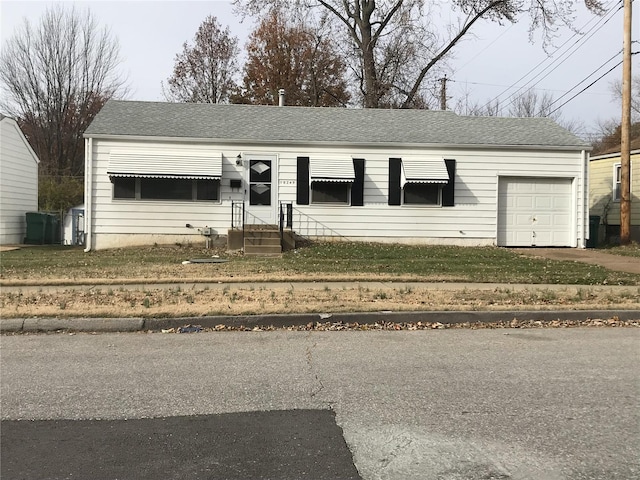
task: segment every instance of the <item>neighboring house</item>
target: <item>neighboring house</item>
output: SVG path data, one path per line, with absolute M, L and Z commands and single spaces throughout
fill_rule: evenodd
M 590 187 L 590 215 L 600 216 L 600 224 L 604 226 L 604 234 L 600 240 L 612 241 L 620 236 L 620 191 L 621 169 L 621 154 L 619 148 L 611 152 L 605 152 L 591 158 L 589 163 Z M 640 241 L 640 172 L 635 171 L 640 165 L 640 138 L 636 138 L 631 143 L 631 168 L 630 172 L 631 178 L 630 188 L 631 204 L 631 221 L 630 236 L 632 240 Z
M 23 243 L 26 233 L 26 212 L 38 210 L 38 168 L 39 160 L 26 139 L 15 120 L 0 114 L 0 244 L 5 245 Z
M 109 100 L 86 131 L 85 233 L 87 250 L 139 244 L 195 242 L 202 232 L 225 237 L 232 225 L 238 226 L 238 212 L 244 212 L 244 224 L 278 224 L 281 204 L 294 233 L 309 238 L 432 244 L 584 247 L 589 233 L 587 178 L 589 145 L 547 118 L 462 117 L 447 111 L 286 107 L 266 106 L 160 103 Z

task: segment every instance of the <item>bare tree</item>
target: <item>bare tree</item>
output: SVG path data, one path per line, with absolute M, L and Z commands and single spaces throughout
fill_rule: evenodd
M 236 86 L 234 78 L 239 71 L 237 59 L 240 53 L 237 37 L 232 36 L 228 27 L 223 30 L 215 16 L 208 16 L 199 27 L 192 46 L 185 42 L 181 53 L 176 55 L 173 75 L 167 80 L 168 90 L 163 87 L 164 95 L 168 101 L 180 102 L 222 103 L 228 101 L 230 94 Z
M 283 16 L 274 11 L 266 16 L 251 35 L 247 47 L 247 59 L 244 70 L 244 81 L 242 91 L 233 98 L 234 102 L 261 104 L 275 104 L 278 100 L 278 90 L 282 87 L 287 93 L 287 103 L 291 105 L 308 106 L 343 106 L 350 100 L 345 78 L 346 66 L 331 44 L 317 32 L 300 23 L 291 23 Z
M 632 94 L 631 95 L 631 102 L 632 120 L 637 121 L 640 117 L 640 75 L 634 75 L 631 81 Z M 622 99 L 622 83 L 621 79 L 617 79 L 610 83 L 610 90 L 615 100 L 621 103 Z
M 539 93 L 537 89 L 531 88 L 512 96 L 509 100 L 509 107 L 507 116 L 516 117 L 539 117 L 548 116 L 554 119 L 560 117 L 559 111 L 552 113 L 554 100 L 553 95 L 548 92 Z
M 442 63 L 455 46 L 468 35 L 472 27 L 480 20 L 516 22 L 523 14 L 529 14 L 531 33 L 540 30 L 545 41 L 549 41 L 561 26 L 570 25 L 578 0 L 453 0 L 449 3 L 461 14 L 459 24 L 449 25 L 446 36 L 439 35 L 435 26 L 437 22 L 429 8 L 432 4 L 424 0 L 294 0 L 287 2 L 280 0 L 233 0 L 236 7 L 244 13 L 255 14 L 266 8 L 285 5 L 302 16 L 306 12 L 315 12 L 331 19 L 340 36 L 340 41 L 351 48 L 348 54 L 361 92 L 363 106 L 373 108 L 384 106 L 414 107 L 416 103 L 424 103 L 424 82 Z M 603 13 L 602 0 L 584 0 L 584 4 L 595 13 Z
M 117 73 L 120 62 L 118 42 L 106 28 L 100 28 L 89 10 L 82 14 L 73 8 L 67 10 L 58 4 L 46 10 L 38 25 L 32 25 L 26 18 L 23 24 L 6 43 L 0 55 L 0 82 L 2 90 L 2 100 L 0 105 L 7 114 L 16 118 L 40 160 L 40 174 L 46 176 L 81 176 L 84 172 L 84 147 L 83 132 L 103 105 L 109 98 L 126 94 L 125 79 Z
M 532 88 L 514 95 L 507 101 L 508 108 L 502 107 L 497 99 L 484 103 L 470 102 L 468 92 L 458 101 L 454 110 L 459 114 L 471 116 L 495 116 L 518 117 L 549 117 L 565 129 L 577 135 L 584 130 L 584 123 L 579 120 L 570 120 L 564 119 L 560 111 L 553 108 L 555 102 L 553 95 L 547 92 L 540 93 L 536 90 Z

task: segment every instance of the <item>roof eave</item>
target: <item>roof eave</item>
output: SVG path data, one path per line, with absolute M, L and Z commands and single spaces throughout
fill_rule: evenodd
M 589 151 L 593 148 L 588 145 L 538 145 L 516 144 L 496 144 L 430 143 L 384 142 L 358 142 L 336 141 L 319 141 L 285 140 L 229 139 L 201 137 L 183 137 L 132 135 L 102 134 L 85 133 L 84 138 L 111 140 L 153 141 L 187 143 L 211 143 L 229 145 L 247 144 L 256 145 L 300 145 L 323 146 L 337 146 L 342 147 L 346 146 L 365 147 L 428 148 L 469 149 L 497 149 L 504 150 L 525 148 L 535 150 Z
M 621 156 L 621 152 L 616 152 L 612 153 L 600 155 L 597 155 L 590 158 L 590 161 L 607 159 L 619 157 Z M 630 150 L 630 155 L 633 155 L 640 154 L 640 149 Z

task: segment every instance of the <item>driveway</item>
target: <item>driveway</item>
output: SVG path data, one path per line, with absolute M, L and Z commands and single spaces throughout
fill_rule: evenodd
M 601 266 L 611 270 L 636 274 L 640 274 L 640 257 L 623 256 L 606 253 L 600 250 L 590 249 L 566 248 L 515 248 L 510 250 L 526 256 L 530 256 L 536 258 L 545 258 L 555 260 L 573 261 L 587 263 Z

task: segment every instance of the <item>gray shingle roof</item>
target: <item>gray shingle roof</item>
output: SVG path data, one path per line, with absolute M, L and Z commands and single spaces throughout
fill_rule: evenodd
M 461 145 L 540 146 L 589 148 L 586 143 L 549 119 L 541 118 L 472 117 L 460 116 L 448 111 L 331 108 L 325 107 L 311 107 L 198 104 L 147 102 L 109 100 L 85 132 L 87 137 L 105 135 L 208 139 L 224 141 L 260 141 L 301 143 L 314 142 L 374 144 L 436 144 Z

